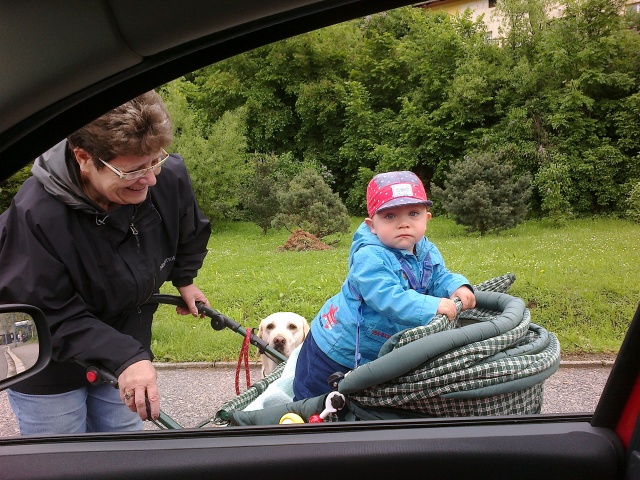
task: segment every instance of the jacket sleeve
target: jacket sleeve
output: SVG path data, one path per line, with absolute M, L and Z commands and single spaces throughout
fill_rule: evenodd
M 354 260 L 349 275 L 349 279 L 360 294 L 367 306 L 377 311 L 396 323 L 410 327 L 418 326 L 427 324 L 436 314 L 440 299 L 434 296 L 421 294 L 411 289 L 405 289 L 401 284 L 394 268 L 393 258 L 387 258 L 380 248 L 374 250 L 364 247 L 354 254 Z
M 53 360 L 59 362 L 71 360 L 97 361 L 118 374 L 124 366 L 142 359 L 150 359 L 150 355 L 137 340 L 116 330 L 93 315 L 85 302 L 78 294 L 66 267 L 61 261 L 47 235 L 47 229 L 41 227 L 30 209 L 22 209 L 13 204 L 0 218 L 0 301 L 4 303 L 26 303 L 39 307 L 45 315 L 52 335 Z M 62 231 L 56 231 L 52 235 L 68 235 Z
M 427 290 L 433 295 L 442 298 L 449 298 L 460 286 L 466 286 L 473 292 L 473 287 L 467 278 L 460 274 L 450 272 L 445 265 L 444 259 L 435 245 L 431 243 L 431 249 L 430 253 L 433 264 L 433 271 L 430 284 Z
M 202 265 L 207 252 L 207 246 L 211 232 L 211 224 L 198 205 L 186 167 L 182 164 L 182 168 L 179 173 L 180 177 L 179 195 L 182 200 L 179 223 L 179 232 L 176 259 L 169 278 L 175 287 L 180 287 L 192 284 L 194 279 Z

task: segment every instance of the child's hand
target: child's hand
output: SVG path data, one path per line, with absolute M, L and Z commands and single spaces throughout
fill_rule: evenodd
M 462 304 L 462 310 L 466 310 L 474 308 L 476 305 L 476 299 L 474 293 L 469 288 L 465 286 L 461 286 L 452 294 L 450 298 L 458 297 Z
M 437 314 L 442 314 L 446 315 L 449 321 L 453 321 L 457 315 L 457 308 L 455 303 L 452 299 L 442 298 L 440 301 L 437 311 Z

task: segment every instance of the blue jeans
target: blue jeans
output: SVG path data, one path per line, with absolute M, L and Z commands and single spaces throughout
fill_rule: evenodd
M 92 385 L 75 390 L 59 394 L 47 395 L 31 395 L 8 390 L 8 398 L 17 420 L 21 435 L 82 433 L 98 432 L 136 431 L 142 429 L 142 421 L 137 413 L 130 411 L 120 398 L 118 390 L 107 384 Z
M 328 383 L 328 380 L 331 375 L 337 372 L 347 373 L 350 369 L 339 364 L 334 361 L 323 352 L 317 345 L 310 331 L 302 345 L 296 364 L 296 370 L 293 384 L 294 400 L 300 400 L 315 397 L 330 392 L 331 388 Z

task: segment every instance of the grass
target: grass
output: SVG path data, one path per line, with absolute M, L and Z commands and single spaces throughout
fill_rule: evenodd
M 529 221 L 502 234 L 482 236 L 465 233 L 464 229 L 446 218 L 433 218 L 428 225 L 427 235 L 440 249 L 450 270 L 462 273 L 474 284 L 507 272 L 516 274 L 516 282 L 509 293 L 524 299 L 531 311 L 532 320 L 558 335 L 564 353 L 616 353 L 640 299 L 640 225 L 618 219 L 604 218 L 573 220 L 560 229 L 544 221 Z M 276 248 L 284 243 L 289 235 L 287 231 L 269 232 L 265 237 L 256 225 L 241 222 L 217 224 L 209 242 L 209 253 L 195 283 L 209 297 L 212 307 L 246 327 L 257 327 L 260 319 L 276 311 L 295 311 L 311 321 L 325 300 L 338 291 L 346 275 L 350 235 L 343 237 L 333 250 L 317 252 L 278 252 Z M 213 331 L 208 320 L 177 316 L 172 306 L 161 306 L 153 326 L 153 349 L 158 361 L 182 362 L 193 361 L 237 361 L 243 337 L 229 330 Z M 165 284 L 163 293 L 176 293 L 171 284 Z M 352 230 L 358 226 L 362 219 L 352 218 Z M 258 356 L 252 346 L 252 355 L 255 360 Z

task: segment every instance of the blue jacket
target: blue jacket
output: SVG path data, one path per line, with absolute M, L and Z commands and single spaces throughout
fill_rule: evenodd
M 363 222 L 354 235 L 349 257 L 349 272 L 340 292 L 327 301 L 312 322 L 311 332 L 319 348 L 334 361 L 350 369 L 376 359 L 380 348 L 390 336 L 400 331 L 429 323 L 435 315 L 441 298 L 447 298 L 462 285 L 471 287 L 470 283 L 464 276 L 449 272 L 440 253 L 434 244 L 424 238 L 416 245 L 416 256 L 412 252 L 385 247 Z M 401 258 L 419 282 L 420 278 L 426 290 L 423 295 L 412 288 L 401 264 Z M 356 361 L 356 351 L 360 353 Z

